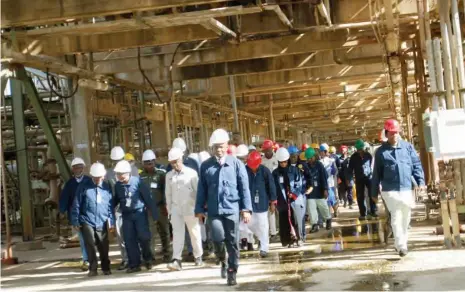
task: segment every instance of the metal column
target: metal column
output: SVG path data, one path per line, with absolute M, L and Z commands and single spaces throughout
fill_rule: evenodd
M 44 109 L 37 91 L 30 77 L 28 77 L 24 67 L 20 67 L 20 68 L 16 70 L 18 76 L 23 82 L 26 93 L 33 107 L 38 119 L 41 126 L 46 136 L 53 155 L 56 160 L 60 170 L 60 174 L 66 182 L 71 176 L 70 168 L 66 160 L 54 133 L 50 122 L 48 118 L 45 113 Z
M 10 78 L 10 84 L 12 99 L 13 113 L 13 117 L 15 132 L 14 130 L 16 153 L 17 166 L 19 181 L 19 187 L 21 206 L 21 213 L 23 241 L 32 241 L 34 237 L 33 231 L 32 192 L 30 184 L 27 149 L 27 145 L 25 131 L 24 112 L 24 108 L 21 81 L 15 78 Z
M 230 92 L 231 102 L 233 110 L 234 118 L 234 126 L 233 131 L 235 132 L 239 132 L 239 121 L 237 107 L 235 92 L 234 76 L 229 76 L 229 82 Z

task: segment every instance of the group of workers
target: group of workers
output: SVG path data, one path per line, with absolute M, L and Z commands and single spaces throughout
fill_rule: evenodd
M 156 154 L 151 150 L 146 150 L 142 155 L 143 171 L 138 170 L 131 155 L 125 154 L 121 147 L 114 147 L 110 155 L 113 165 L 108 170 L 98 161 L 90 167 L 90 176 L 84 175 L 85 162 L 80 158 L 74 158 L 71 164 L 74 177 L 65 184 L 60 199 L 60 213 L 67 213 L 71 224 L 79 236 L 83 258 L 90 276 L 97 276 L 96 250 L 100 255 L 101 267 L 104 275 L 111 274 L 108 255 L 109 246 L 108 233 L 116 231 L 122 259 L 119 269 L 131 273 L 140 271 L 142 263 L 150 270 L 155 259 L 155 233 L 159 234 L 162 245 L 163 261 L 168 263 L 168 270 L 182 270 L 182 254 L 186 239 L 196 266 L 203 266 L 202 257 L 205 249 L 212 246 L 223 277 L 229 285 L 236 285 L 236 276 L 239 264 L 240 247 L 254 250 L 255 237 L 258 241 L 260 257 L 267 257 L 270 241 L 278 237 L 283 247 L 301 246 L 306 240 L 305 222 L 310 221 L 312 234 L 322 227 L 331 230 L 333 217 L 337 217 L 339 204 L 352 209 L 353 201 L 352 187 L 355 181 L 360 220 L 365 220 L 367 216 L 377 217 L 376 205 L 380 191 L 390 213 L 396 249 L 402 257 L 407 254 L 407 232 L 412 204 L 412 176 L 420 188 L 424 186 L 423 170 L 413 146 L 399 137 L 400 127 L 396 120 L 387 120 L 384 129 L 387 139 L 377 151 L 374 160 L 362 139 L 355 142 L 356 152 L 351 153 L 351 148 L 341 145 L 341 156 L 336 155 L 336 149 L 325 144 L 302 145 L 300 150 L 294 145 L 284 148 L 267 139 L 262 144 L 260 153 L 254 145 L 231 145 L 229 135 L 224 129 L 215 129 L 210 138 L 211 152 L 189 153 L 183 138 L 176 138 L 168 154 L 169 165 L 165 168 L 156 163 Z M 366 206 L 365 189 L 367 189 L 369 212 Z M 173 243 L 170 255 L 170 232 Z

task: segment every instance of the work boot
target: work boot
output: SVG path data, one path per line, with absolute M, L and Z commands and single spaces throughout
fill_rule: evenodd
M 81 266 L 81 270 L 84 271 L 84 272 L 89 270 L 89 262 L 87 261 L 83 261 Z
M 103 275 L 106 275 L 107 276 L 112 274 L 111 270 L 105 270 L 107 271 L 103 271 Z
M 268 255 L 268 253 L 264 251 L 260 251 L 260 257 L 262 258 L 266 258 Z
M 326 230 L 330 230 L 332 226 L 332 219 L 327 219 L 326 222 Z
M 134 267 L 132 268 L 128 268 L 126 271 L 126 273 L 133 273 L 140 272 L 141 270 L 141 268 L 139 267 Z
M 353 208 L 353 206 L 351 205 L 349 205 L 349 209 L 352 210 Z
M 319 226 L 318 224 L 313 224 L 312 226 L 312 230 L 311 228 L 310 233 L 316 233 L 318 232 L 320 227 Z
M 122 261 L 119 266 L 118 269 L 119 270 L 124 270 L 128 268 L 128 266 L 126 262 L 124 261 Z
M 180 260 L 174 259 L 173 258 L 172 262 L 167 265 L 167 268 L 172 271 L 181 271 L 182 269 L 182 265 Z
M 296 246 L 299 247 L 303 246 L 303 242 L 300 240 L 299 239 L 296 243 Z
M 365 221 L 366 220 L 366 216 L 360 216 L 359 219 L 361 221 Z
M 400 257 L 404 257 L 408 254 L 408 250 L 406 249 L 400 249 L 399 254 Z
M 146 261 L 145 266 L 147 270 L 151 270 L 153 267 L 152 263 L 151 262 L 147 262 Z
M 227 276 L 227 266 L 226 262 L 221 262 L 221 278 L 225 279 Z
M 88 277 L 93 277 L 98 276 L 98 275 L 97 271 L 89 271 L 88 273 Z
M 250 251 L 254 251 L 254 248 L 252 243 L 247 243 L 247 250 Z
M 346 208 L 347 206 L 347 202 L 344 202 L 343 207 Z M 350 209 L 350 206 L 349 207 Z
M 236 271 L 235 271 L 231 269 L 230 268 L 227 272 L 227 282 L 228 286 L 233 286 L 237 285 L 236 278 Z
M 195 258 L 195 266 L 203 266 L 203 264 L 202 257 L 197 257 L 199 258 Z
M 247 239 L 243 238 L 242 240 L 241 238 L 241 250 L 246 250 L 247 244 L 247 242 L 248 244 Z

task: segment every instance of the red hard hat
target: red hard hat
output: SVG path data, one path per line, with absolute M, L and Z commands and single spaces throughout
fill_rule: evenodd
M 307 144 L 302 144 L 301 149 L 301 151 L 304 151 L 309 148 L 309 145 Z
M 261 163 L 262 162 L 262 158 L 260 153 L 258 151 L 254 151 L 250 153 L 247 160 L 247 166 L 252 169 L 257 169 Z
M 269 140 L 265 140 L 263 143 L 262 148 L 262 150 L 272 149 L 274 145 L 273 146 L 273 141 Z
M 345 145 L 341 145 L 340 149 L 342 153 L 343 152 L 345 151 L 343 150 L 347 151 L 348 150 L 348 146 Z
M 230 155 L 235 155 L 236 153 L 236 146 L 231 144 L 228 147 L 227 154 Z
M 384 125 L 384 129 L 388 131 L 389 132 L 400 132 L 400 126 L 398 121 L 394 119 L 387 119 Z

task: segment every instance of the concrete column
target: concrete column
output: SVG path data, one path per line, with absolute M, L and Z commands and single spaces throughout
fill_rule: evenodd
M 171 140 L 167 140 L 166 138 L 167 134 L 169 137 L 169 129 L 166 128 L 166 124 L 163 122 L 156 121 L 152 121 L 152 147 L 153 149 L 160 148 L 168 148 L 171 142 Z

